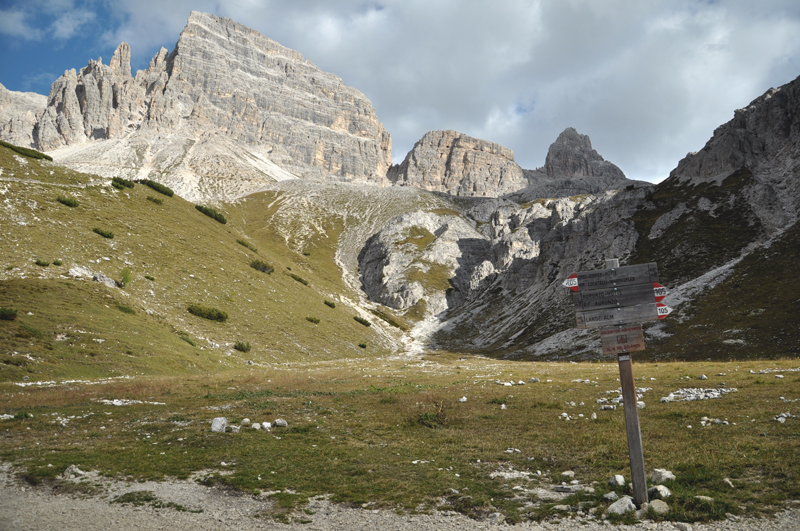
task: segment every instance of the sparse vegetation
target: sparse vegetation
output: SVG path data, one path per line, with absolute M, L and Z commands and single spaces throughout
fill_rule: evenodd
M 127 314 L 132 314 L 130 315 L 136 314 L 136 311 L 132 308 L 128 306 L 122 304 L 118 304 L 117 307 L 120 311 Z
M 157 205 L 161 205 L 163 204 L 163 200 L 159 198 L 152 196 L 147 196 L 146 199 L 151 202 Z
M 258 250 L 251 244 L 245 240 L 241 239 L 237 239 L 236 242 L 252 251 L 258 254 Z
M 60 259 L 56 259 L 52 262 L 54 266 L 59 266 L 63 265 L 63 263 Z
M 151 275 L 147 274 L 143 276 L 145 277 L 144 278 L 151 281 L 155 281 L 155 278 Z
M 391 325 L 404 331 L 408 331 L 409 329 L 408 327 L 398 322 L 394 319 L 388 315 L 378 310 L 371 309 L 370 311 L 377 317 Z
M 359 316 L 354 316 L 354 320 L 367 327 L 371 327 L 371 323 L 367 320 Z
M 3 141 L 0 141 L 0 146 L 8 148 L 20 154 L 30 158 L 37 159 L 41 159 L 49 161 L 53 160 L 51 156 L 32 149 L 19 146 Z
M 325 300 L 324 303 L 326 305 L 330 307 L 330 308 L 334 308 L 336 307 L 335 303 L 331 301 Z
M 305 279 L 293 273 L 291 273 L 288 275 L 296 281 L 307 286 L 308 286 L 309 282 Z
M 306 317 L 305 319 L 310 322 L 315 324 L 319 324 L 320 320 L 319 318 L 313 317 Z
M 164 185 L 148 179 L 138 180 L 136 182 L 147 186 L 159 193 L 160 193 L 169 197 L 173 197 L 174 193 L 172 189 Z
M 249 352 L 251 350 L 251 346 L 249 342 L 237 341 L 236 341 L 233 348 L 238 351 L 245 353 Z
M 77 200 L 75 198 L 59 195 L 56 200 L 60 203 L 72 208 L 77 207 L 79 204 Z
M 362 342 L 363 343 L 359 343 L 358 346 L 363 349 L 365 349 L 367 348 L 367 344 Z
M 257 270 L 267 274 L 271 274 L 274 270 L 273 266 L 267 263 L 260 260 L 254 260 L 250 263 L 250 267 Z
M 122 269 L 121 274 L 121 278 L 120 287 L 124 288 L 125 287 L 129 285 L 131 281 L 131 273 L 130 268 L 126 267 Z
M 181 339 L 189 344 L 194 347 L 196 347 L 196 343 L 195 342 L 187 333 L 184 332 L 179 334 L 180 339 Z
M 36 259 L 35 262 L 36 266 L 47 267 L 50 265 L 50 262 L 45 260 L 40 259 Z
M 207 216 L 217 221 L 222 224 L 226 224 L 227 220 L 223 214 L 219 212 L 214 208 L 201 205 L 195 205 L 196 209 Z
M 18 312 L 16 309 L 8 307 L 0 307 L 0 320 L 4 320 L 9 321 L 17 319 Z
M 110 231 L 102 229 L 96 227 L 92 229 L 94 230 L 92 231 L 96 233 L 107 239 L 113 239 L 114 237 L 114 233 Z
M 189 313 L 202 318 L 220 322 L 225 322 L 228 318 L 228 313 L 212 307 L 206 307 L 192 303 L 188 308 Z

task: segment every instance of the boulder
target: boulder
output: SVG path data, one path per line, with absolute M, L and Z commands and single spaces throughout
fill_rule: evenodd
M 656 499 L 649 502 L 649 507 L 658 515 L 662 516 L 667 514 L 670 510 L 669 505 L 661 499 Z
M 666 499 L 672 495 L 671 491 L 666 487 L 662 485 L 656 485 L 647 490 L 648 496 L 651 500 L 660 499 Z
M 212 424 L 211 429 L 212 432 L 225 432 L 228 425 L 228 421 L 226 417 L 217 417 L 212 420 Z
M 251 424 L 251 422 L 249 418 L 245 418 L 240 422 L 240 426 L 243 427 L 249 427 Z
M 675 480 L 676 478 L 672 472 L 665 469 L 654 469 L 652 475 L 652 484 L 660 485 L 668 481 Z
M 272 425 L 275 427 L 288 427 L 288 422 L 283 419 L 278 418 L 274 421 Z
M 625 480 L 624 476 L 617 474 L 619 475 L 615 475 L 608 480 L 608 484 L 612 486 L 624 486 L 625 484 Z
M 606 513 L 610 514 L 614 514 L 621 515 L 627 512 L 636 512 L 636 507 L 631 497 L 627 496 L 624 496 L 612 504 L 607 508 Z

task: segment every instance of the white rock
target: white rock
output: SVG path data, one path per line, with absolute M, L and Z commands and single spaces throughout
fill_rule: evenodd
M 705 374 L 701 374 L 698 379 L 703 380 L 707 380 L 708 378 Z
M 505 404 L 501 404 L 501 408 L 499 409 L 503 410 L 507 409 L 506 405 Z
M 239 433 L 241 426 L 235 425 L 231 426 L 230 425 L 230 429 L 231 433 Z
M 566 478 L 570 478 L 570 479 L 574 478 L 576 472 L 569 470 L 561 473 L 561 476 Z
M 606 513 L 613 514 L 617 514 L 621 515 L 627 512 L 632 512 L 636 511 L 636 507 L 631 497 L 625 496 L 613 503 L 607 508 Z
M 665 469 L 654 469 L 652 476 L 652 482 L 655 484 L 660 485 L 668 481 L 676 479 L 675 475 L 672 472 Z
M 649 503 L 649 507 L 657 514 L 660 515 L 664 515 L 668 513 L 670 509 L 667 503 L 660 499 L 655 499 L 657 500 L 653 500 Z
M 262 429 L 268 430 L 272 428 L 272 424 L 269 422 L 263 422 L 262 425 Z
M 539 383 L 541 379 L 533 377 L 535 378 L 529 378 L 529 383 Z
M 217 417 L 212 420 L 212 424 L 211 429 L 212 432 L 225 432 L 227 425 L 228 421 L 226 417 Z
M 597 418 L 597 416 L 595 412 L 593 412 L 590 417 L 591 420 L 596 420 Z
M 467 398 L 465 395 L 457 400 L 459 403 L 463 403 L 467 402 Z
M 75 465 L 71 465 L 64 470 L 64 472 L 59 476 L 63 479 L 72 479 L 85 476 L 86 472 L 82 471 Z
M 613 491 L 612 491 L 602 495 L 605 500 L 613 502 L 619 499 L 619 497 L 617 493 Z
M 651 499 L 666 499 L 672 495 L 671 491 L 666 487 L 662 485 L 657 485 L 648 489 L 648 497 Z
M 624 476 L 620 475 L 614 475 L 613 477 L 608 480 L 608 484 L 612 486 L 624 486 L 625 484 L 625 480 Z
M 273 424 L 276 427 L 288 427 L 288 422 L 283 419 L 276 419 Z
M 253 423 L 252 426 L 253 429 L 256 430 L 261 430 L 261 424 L 259 423 Z
M 245 418 L 240 422 L 241 427 L 249 427 L 251 424 L 251 422 L 249 418 Z

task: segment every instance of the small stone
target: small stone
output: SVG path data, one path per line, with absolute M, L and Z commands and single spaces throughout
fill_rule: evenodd
M 632 512 L 636 511 L 636 507 L 631 497 L 625 496 L 613 503 L 607 508 L 606 513 L 611 514 L 616 514 L 621 515 L 627 512 Z
M 707 380 L 708 378 L 705 374 L 701 374 L 698 379 L 703 380 Z
M 725 478 L 721 481 L 731 488 L 735 488 L 735 487 L 730 478 Z
M 467 402 L 467 398 L 465 395 L 457 400 L 457 402 L 462 403 L 463 403 Z
M 71 465 L 62 472 L 61 477 L 63 479 L 73 479 L 78 477 L 82 477 L 86 475 L 86 472 L 82 471 L 75 465 Z
M 571 506 L 567 505 L 556 505 L 551 508 L 555 511 L 563 512 L 567 512 L 571 511 Z
M 256 430 L 261 430 L 261 424 L 259 423 L 253 423 L 252 426 L 253 429 Z
M 641 401 L 637 401 L 637 408 L 640 409 L 644 409 L 645 407 L 645 402 Z
M 505 518 L 505 517 L 502 513 L 496 512 L 491 514 L 488 517 L 489 521 L 494 524 L 500 524 L 504 522 Z
M 271 429 L 272 425 L 270 422 L 263 422 L 262 425 L 262 429 L 269 430 Z
M 503 410 L 507 409 L 505 404 L 501 404 L 501 405 L 500 409 Z
M 599 409 L 601 411 L 611 410 L 615 410 L 616 408 L 616 406 L 615 405 L 607 404 L 605 405 L 601 405 Z
M 541 379 L 533 377 L 535 378 L 529 378 L 529 383 L 539 383 Z
M 666 515 L 670 510 L 669 505 L 661 499 L 652 500 L 649 504 L 649 506 L 656 514 L 661 515 Z
M 613 502 L 619 499 L 619 497 L 617 493 L 613 491 L 612 491 L 602 495 L 605 500 Z
M 597 418 L 597 416 L 595 412 L 593 412 L 590 417 L 591 420 L 596 420 Z
M 671 496 L 671 491 L 666 487 L 662 485 L 657 485 L 647 490 L 649 499 L 665 499 Z
M 694 500 L 695 499 L 702 502 L 708 503 L 710 504 L 714 502 L 714 500 L 712 497 L 704 496 L 694 496 Z
M 283 419 L 276 419 L 273 424 L 276 427 L 288 427 L 288 422 Z
M 674 525 L 674 527 L 679 531 L 691 531 L 692 529 L 692 525 L 688 523 L 682 522 L 676 522 L 672 524 Z
M 589 494 L 594 494 L 595 492 L 595 488 L 590 486 L 584 486 L 583 488 L 583 492 L 585 492 Z
M 212 432 L 225 432 L 227 425 L 228 421 L 226 417 L 217 417 L 212 420 L 212 424 L 211 429 Z
M 241 421 L 240 426 L 243 427 L 249 427 L 251 424 L 251 422 L 249 418 L 245 418 Z
M 776 377 L 774 378 L 783 379 L 784 377 L 784 376 L 779 374 L 774 376 Z
M 624 476 L 620 475 L 614 475 L 613 477 L 608 480 L 608 484 L 612 486 L 624 486 L 625 484 L 625 480 Z
M 230 429 L 231 433 L 239 433 L 241 427 L 239 426 L 230 426 Z
M 672 472 L 665 469 L 654 469 L 652 476 L 652 482 L 655 484 L 660 485 L 668 481 L 676 479 L 675 475 Z
M 565 478 L 570 478 L 570 479 L 574 478 L 576 472 L 569 470 L 561 473 L 561 476 Z

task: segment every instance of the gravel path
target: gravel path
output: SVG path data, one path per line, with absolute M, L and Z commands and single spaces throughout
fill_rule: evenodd
M 609 531 L 613 529 L 672 531 L 771 531 L 800 530 L 800 503 L 793 504 L 795 508 L 778 513 L 774 518 L 730 520 L 703 525 L 641 523 L 635 526 L 612 526 L 599 521 L 581 523 L 580 519 L 566 519 L 557 524 L 528 523 L 512 526 L 499 524 L 488 520 L 476 521 L 457 514 L 444 514 L 401 516 L 391 511 L 356 509 L 313 498 L 307 508 L 315 513 L 304 517 L 312 522 L 286 525 L 258 515 L 273 508 L 270 500 L 229 493 L 223 490 L 205 487 L 193 481 L 183 481 L 130 483 L 91 476 L 91 483 L 102 483 L 103 495 L 96 497 L 77 497 L 55 494 L 50 487 L 31 488 L 12 478 L 9 465 L 0 465 L 0 531 L 76 531 L 190 530 L 194 531 L 219 530 L 282 530 L 331 531 L 336 530 L 371 531 L 382 530 L 393 531 L 474 530 L 497 529 Z M 142 490 L 151 491 L 163 502 L 178 504 L 190 510 L 204 510 L 199 513 L 147 506 L 138 507 L 108 502 L 123 493 Z

